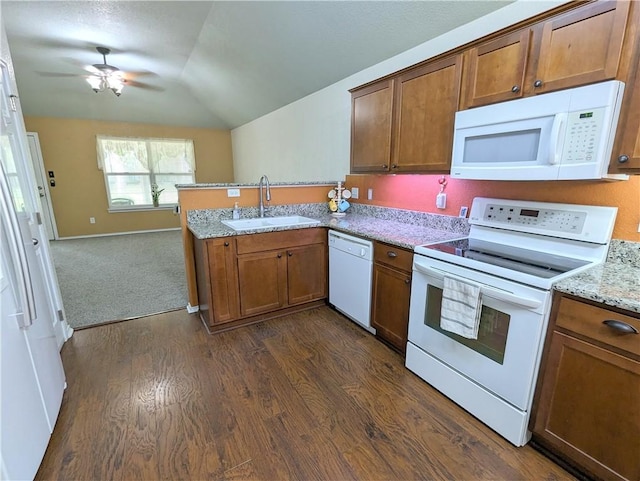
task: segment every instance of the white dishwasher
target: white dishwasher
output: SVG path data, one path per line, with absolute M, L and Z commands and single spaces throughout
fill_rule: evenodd
M 371 292 L 373 261 L 373 245 L 370 241 L 342 233 L 330 230 L 328 235 L 329 253 L 329 302 L 339 311 L 375 335 L 375 329 L 371 327 L 370 318 Z

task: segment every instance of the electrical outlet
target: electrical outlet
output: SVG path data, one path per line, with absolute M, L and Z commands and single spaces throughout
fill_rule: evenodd
M 369 200 L 373 200 L 373 189 L 371 188 L 369 188 L 367 194 L 368 201 Z
M 240 189 L 227 189 L 227 196 L 230 197 L 240 197 Z
M 89 220 L 90 224 L 95 224 L 96 222 L 95 217 L 90 217 Z
M 354 187 L 351 189 L 352 199 L 358 199 L 359 197 L 359 189 L 358 187 Z
M 460 209 L 459 213 L 459 217 L 463 218 L 467 218 L 468 208 L 467 206 L 461 206 Z

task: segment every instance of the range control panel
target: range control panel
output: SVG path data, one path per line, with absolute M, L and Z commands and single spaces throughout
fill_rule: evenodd
M 476 197 L 473 201 L 469 217 L 469 223 L 472 230 L 491 228 L 493 233 L 499 230 L 520 232 L 530 234 L 538 234 L 552 237 L 584 241 L 601 244 L 605 244 L 610 241 L 617 212 L 617 208 L 613 207 L 529 201 Z
M 527 208 L 501 204 L 487 204 L 485 208 L 483 220 L 489 223 L 494 223 L 527 226 L 534 226 L 540 229 L 551 231 L 580 233 L 583 229 L 587 215 L 586 212 L 551 209 L 543 208 L 545 209 Z

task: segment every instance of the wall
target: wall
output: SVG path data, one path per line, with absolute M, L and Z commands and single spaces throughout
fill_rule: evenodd
M 498 198 L 619 207 L 613 234 L 613 238 L 640 241 L 638 226 L 640 222 L 640 176 L 631 177 L 629 181 L 577 181 L 529 182 L 476 181 L 453 179 L 446 176 L 447 205 L 445 210 L 435 209 L 435 197 L 441 188 L 438 181 L 442 176 L 430 175 L 348 175 L 346 179 L 347 188 L 358 187 L 360 200 L 354 202 L 457 216 L 462 205 L 470 208 L 474 197 L 494 197 Z M 367 190 L 373 188 L 373 200 L 367 201 Z
M 159 229 L 176 228 L 180 226 L 179 218 L 169 209 L 157 209 L 145 211 L 109 213 L 108 208 L 104 175 L 97 167 L 95 138 L 97 134 L 146 137 L 187 138 L 194 140 L 197 182 L 230 182 L 234 180 L 230 131 L 199 128 L 175 127 L 160 125 L 44 117 L 25 117 L 27 131 L 38 132 L 46 170 L 55 171 L 56 187 L 50 188 L 53 208 L 60 237 L 67 237 Z M 88 217 L 95 217 L 96 223 L 90 225 Z
M 524 1 L 520 0 L 480 19 L 460 27 L 364 70 L 291 104 L 235 129 L 231 133 L 233 143 L 235 182 L 257 182 L 260 174 L 266 173 L 272 181 L 315 181 L 323 179 L 342 179 L 349 172 L 351 96 L 348 90 L 427 59 L 567 2 L 563 1 Z

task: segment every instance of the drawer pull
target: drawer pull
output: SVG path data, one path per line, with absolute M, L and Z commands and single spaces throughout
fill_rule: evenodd
M 397 257 L 397 253 L 392 251 L 388 251 L 387 253 L 388 257 L 392 258 L 396 258 Z
M 634 327 L 622 321 L 614 320 L 604 320 L 603 323 L 609 327 L 626 334 L 639 334 L 639 331 Z

